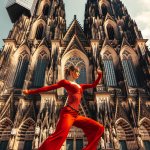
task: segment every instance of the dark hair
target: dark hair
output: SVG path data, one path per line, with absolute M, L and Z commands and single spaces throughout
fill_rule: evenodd
M 66 79 L 70 74 L 70 71 L 79 71 L 79 69 L 73 65 L 69 66 L 69 67 L 65 69 L 65 75 Z

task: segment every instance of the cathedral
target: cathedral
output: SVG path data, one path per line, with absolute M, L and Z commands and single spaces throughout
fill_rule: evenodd
M 64 70 L 70 65 L 74 65 L 80 68 L 80 76 L 76 83 L 93 83 L 97 76 L 96 70 L 100 68 L 103 72 L 102 81 L 93 89 L 89 89 L 84 92 L 80 106 L 79 113 L 84 116 L 89 117 L 99 122 L 105 126 L 105 130 L 96 150 L 150 150 L 150 52 L 146 44 L 147 40 L 143 38 L 142 34 L 136 23 L 130 16 L 124 4 L 119 0 L 87 0 L 85 5 L 84 20 L 83 28 L 80 24 L 76 16 L 72 17 L 72 21 L 67 29 L 66 20 L 65 5 L 63 0 L 8 0 L 6 8 L 13 25 L 7 38 L 3 40 L 5 45 L 0 53 L 0 150 L 37 150 L 44 140 L 55 131 L 61 108 L 66 104 L 67 94 L 64 88 L 60 88 L 55 90 L 27 96 L 22 93 L 22 89 L 34 89 L 51 85 L 65 78 Z M 81 129 L 72 126 L 69 132 L 66 140 L 62 146 L 61 150 L 80 150 L 88 144 L 87 139 Z

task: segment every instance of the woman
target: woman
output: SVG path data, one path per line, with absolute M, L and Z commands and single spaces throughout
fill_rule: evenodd
M 47 91 L 52 90 L 63 87 L 67 90 L 68 94 L 68 98 L 66 106 L 61 109 L 59 120 L 57 124 L 56 131 L 46 139 L 40 147 L 39 150 L 60 150 L 62 145 L 66 139 L 71 126 L 75 126 L 82 129 L 86 136 L 88 141 L 88 145 L 82 150 L 96 150 L 100 138 L 104 131 L 104 127 L 93 119 L 78 115 L 79 106 L 83 92 L 85 89 L 90 88 L 94 88 L 98 84 L 102 77 L 102 73 L 99 69 L 98 71 L 97 69 L 98 77 L 96 80 L 93 84 L 78 84 L 74 81 L 80 76 L 79 69 L 73 66 L 70 66 L 66 71 L 66 75 L 68 78 L 68 80 L 62 80 L 55 84 L 37 89 L 35 90 L 24 90 L 23 93 L 26 94 L 33 94 Z

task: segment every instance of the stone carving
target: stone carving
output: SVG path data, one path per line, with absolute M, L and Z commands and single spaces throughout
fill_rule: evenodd
M 15 138 L 15 136 L 12 136 L 12 137 L 9 144 L 9 148 L 10 150 L 13 149 Z
M 113 125 L 112 130 L 112 135 L 115 136 L 116 136 L 116 131 Z
M 116 138 L 115 136 L 113 140 L 115 149 L 120 149 L 120 144 L 118 140 Z
M 35 129 L 35 135 L 39 136 L 40 134 L 40 128 L 38 124 L 37 127 Z
M 52 84 L 53 80 L 53 71 L 51 67 L 50 69 L 47 76 L 47 84 L 50 84 L 48 85 Z
M 101 149 L 105 149 L 105 145 L 104 140 L 101 136 L 100 146 L 101 144 Z
M 42 141 L 44 141 L 47 137 L 47 128 L 45 126 L 44 129 L 42 133 Z
M 144 144 L 142 140 L 140 135 L 138 135 L 137 138 L 138 144 L 140 148 L 139 150 L 144 150 Z
M 49 134 L 52 135 L 50 134 L 54 133 L 54 128 L 51 126 L 49 129 Z
M 98 32 L 97 34 L 97 29 L 95 24 L 92 24 L 92 39 L 97 39 L 98 35 L 97 36 Z
M 3 90 L 4 84 L 1 80 L 0 83 L 0 92 Z
M 106 137 L 107 144 L 108 143 L 110 143 L 110 134 L 108 128 L 107 128 L 105 133 Z
M 36 136 L 34 145 L 34 149 L 38 149 L 39 147 L 39 138 L 40 137 Z
M 58 24 L 55 29 L 55 38 L 54 36 L 55 39 L 59 39 L 60 35 L 60 28 Z

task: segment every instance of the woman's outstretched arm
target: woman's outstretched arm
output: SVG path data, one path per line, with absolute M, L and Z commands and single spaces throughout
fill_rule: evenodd
M 48 91 L 53 90 L 59 88 L 64 87 L 64 80 L 62 80 L 57 83 L 49 86 L 45 86 L 34 90 L 23 90 L 23 93 L 28 95 L 29 94 L 34 94 Z
M 98 70 L 97 71 L 98 76 L 97 79 L 91 84 L 80 84 L 80 85 L 82 88 L 84 90 L 88 88 L 95 88 L 102 78 L 102 71 Z

